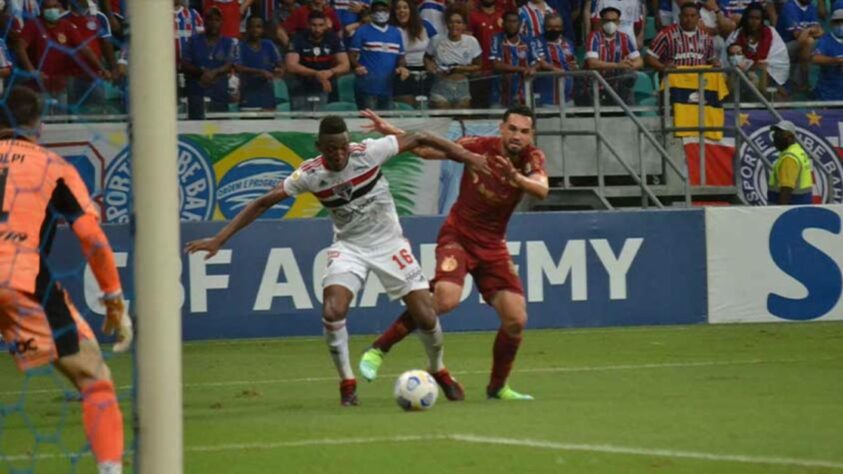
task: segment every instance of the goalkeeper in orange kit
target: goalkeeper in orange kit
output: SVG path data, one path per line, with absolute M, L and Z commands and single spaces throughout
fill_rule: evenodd
M 120 473 L 122 469 L 123 441 L 123 422 L 110 372 L 101 355 L 99 346 L 91 329 L 74 306 L 66 292 L 50 273 L 46 262 L 58 221 L 67 221 L 78 239 L 102 291 L 106 314 L 103 330 L 107 334 L 118 333 L 117 350 L 126 350 L 132 339 L 131 323 L 126 313 L 119 277 L 111 248 L 98 222 L 98 213 L 77 170 L 60 156 L 36 144 L 41 126 L 41 100 L 31 89 L 16 86 L 7 96 L 5 107 L 0 110 L 0 330 L 19 369 L 23 371 L 51 363 L 72 382 L 82 395 L 83 425 L 100 473 Z

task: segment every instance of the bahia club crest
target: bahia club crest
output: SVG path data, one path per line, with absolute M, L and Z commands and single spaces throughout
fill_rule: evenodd
M 743 142 L 738 152 L 740 159 L 738 166 L 740 192 L 749 205 L 766 205 L 769 173 L 763 159 L 772 164 L 779 155 L 773 143 L 772 136 L 772 123 L 756 130 L 748 137 L 755 146 Z M 813 193 L 815 202 L 828 203 L 843 203 L 843 168 L 836 151 L 826 139 L 808 130 L 797 125 L 797 134 L 806 151 L 813 159 L 814 192 Z

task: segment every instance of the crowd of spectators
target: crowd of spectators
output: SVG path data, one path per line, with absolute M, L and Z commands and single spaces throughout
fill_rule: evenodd
M 782 98 L 843 99 L 843 0 L 828 5 L 825 0 L 770 0 L 766 3 L 751 3 L 747 0 L 588 0 L 417 0 L 174 0 L 174 35 L 180 95 L 191 118 L 239 107 L 246 110 L 367 108 L 384 109 L 425 106 L 436 108 L 482 108 L 528 101 L 528 90 L 539 105 L 558 104 L 560 100 L 590 104 L 596 91 L 604 100 L 607 92 L 584 79 L 567 77 L 561 85 L 548 74 L 531 80 L 539 71 L 597 70 L 625 101 L 634 104 L 633 90 L 643 71 L 660 72 L 678 67 L 729 66 L 742 69 L 760 91 Z M 44 94 L 55 111 L 73 110 L 77 106 L 95 114 L 106 110 L 126 82 L 128 26 L 123 0 L 0 0 L 0 78 L 24 82 Z

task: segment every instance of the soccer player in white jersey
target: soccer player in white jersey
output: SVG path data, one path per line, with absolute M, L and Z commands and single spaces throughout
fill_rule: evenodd
M 350 364 L 347 332 L 345 320 L 351 302 L 364 283 L 370 270 L 377 275 L 391 299 L 402 299 L 410 313 L 421 329 L 420 337 L 429 358 L 429 370 L 446 392 L 449 399 L 463 399 L 463 389 L 450 375 L 443 363 L 443 335 L 434 308 L 428 282 L 411 250 L 410 244 L 404 237 L 387 181 L 382 175 L 380 166 L 388 159 L 419 146 L 427 146 L 443 151 L 450 158 L 488 174 L 489 170 L 484 158 L 438 136 L 424 132 L 364 140 L 360 143 L 350 143 L 345 120 L 336 116 L 328 116 L 321 121 L 316 145 L 321 155 L 307 161 L 275 188 L 251 203 L 215 236 L 187 243 L 186 252 L 208 251 L 206 258 L 213 256 L 228 239 L 271 207 L 289 197 L 308 192 L 313 193 L 330 212 L 334 228 L 334 242 L 328 253 L 327 271 L 323 279 L 323 331 L 335 366 L 340 377 L 341 404 L 345 406 L 357 405 L 356 380 Z

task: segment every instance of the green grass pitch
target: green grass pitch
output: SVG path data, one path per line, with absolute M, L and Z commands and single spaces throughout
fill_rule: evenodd
M 694 326 L 528 331 L 511 378 L 512 387 L 537 396 L 535 402 L 503 402 L 484 399 L 494 333 L 446 333 L 446 363 L 467 388 L 467 400 L 458 404 L 441 398 L 431 412 L 403 413 L 391 396 L 394 377 L 403 370 L 425 367 L 419 340 L 410 338 L 390 352 L 377 382 L 359 381 L 360 408 L 340 408 L 336 376 L 321 338 L 300 338 L 190 343 L 184 345 L 185 465 L 188 473 L 495 473 L 802 473 L 843 472 L 843 323 Z M 62 423 L 59 438 L 68 451 L 82 447 L 78 402 L 64 404 L 51 377 L 32 377 L 24 402 L 27 417 L 7 409 L 19 399 L 23 380 L 7 356 L 0 363 L 0 403 L 7 408 L 0 433 L 0 470 L 31 467 L 28 454 L 35 452 L 35 472 L 73 472 L 63 449 L 47 442 L 35 448 L 33 430 L 49 438 Z M 110 360 L 122 394 L 128 393 L 131 375 L 128 355 Z M 373 336 L 354 336 L 351 343 L 354 364 Z M 74 472 L 95 472 L 90 456 L 81 456 Z M 130 401 L 124 402 L 129 437 L 131 430 Z

